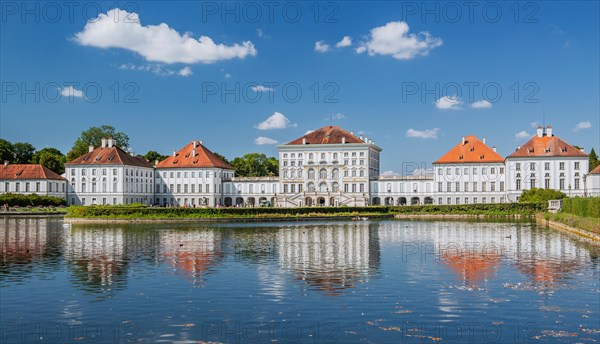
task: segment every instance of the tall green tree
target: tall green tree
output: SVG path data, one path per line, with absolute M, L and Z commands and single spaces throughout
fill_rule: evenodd
M 65 169 L 64 165 L 66 160 L 66 158 L 61 151 L 55 148 L 44 148 L 36 152 L 35 152 L 31 160 L 31 163 L 40 164 L 59 174 L 64 173 Z
M 12 143 L 13 151 L 13 156 L 12 163 L 19 164 L 25 164 L 30 163 L 31 160 L 35 151 L 35 147 L 29 143 L 23 142 L 18 142 L 13 144 Z
M 88 152 L 88 148 L 91 144 L 95 147 L 99 147 L 103 138 L 112 138 L 116 141 L 116 145 L 123 149 L 129 148 L 129 138 L 124 132 L 117 132 L 114 126 L 104 125 L 99 127 L 92 127 L 82 132 L 79 138 L 75 142 L 72 148 L 67 155 L 67 161 L 70 161 Z
M 600 161 L 594 149 L 595 148 L 592 148 L 589 155 L 589 171 L 593 170 L 595 168 L 599 165 L 600 165 Z
M 14 157 L 13 146 L 9 141 L 2 139 L 0 139 L 0 163 L 4 163 L 4 161 L 7 161 L 12 162 Z
M 214 154 L 222 160 L 227 163 L 230 163 L 226 157 L 218 153 L 214 152 L 212 153 Z
M 154 151 L 150 150 L 152 151 L 149 151 L 142 157 L 152 164 L 154 164 L 157 160 L 160 161 L 161 161 L 167 158 L 167 156 L 159 154 L 158 152 Z
M 249 153 L 242 157 L 238 157 L 232 160 L 230 164 L 234 167 L 237 176 L 249 177 L 272 176 L 277 176 L 279 164 L 277 159 L 273 157 L 268 158 L 265 154 L 259 153 Z

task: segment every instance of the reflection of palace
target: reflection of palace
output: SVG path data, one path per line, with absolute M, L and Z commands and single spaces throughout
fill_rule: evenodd
M 330 295 L 339 295 L 344 289 L 353 287 L 358 283 L 366 282 L 379 267 L 379 241 L 376 227 L 367 223 L 356 223 L 343 225 L 337 223 L 327 226 L 305 226 L 279 229 L 278 236 L 279 264 L 282 269 L 293 271 L 296 279 L 302 281 L 309 287 L 324 291 Z
M 48 230 L 48 221 L 43 218 L 17 218 L 5 217 L 0 220 L 2 224 L 0 231 L 0 273 L 5 274 L 22 273 L 24 268 L 29 270 L 31 262 L 53 257 L 50 248 L 53 242 L 58 242 L 60 233 L 53 232 Z
M 126 265 L 124 257 L 125 236 L 123 230 L 119 228 L 94 229 L 88 228 L 72 228 L 65 237 L 64 246 L 64 252 L 67 259 L 74 263 L 76 276 L 84 286 L 89 286 L 91 291 L 115 289 L 126 281 Z
M 532 230 L 528 224 L 507 224 L 500 230 L 497 224 L 458 222 L 390 222 L 383 225 L 379 235 L 384 242 L 419 243 L 426 243 L 427 250 L 421 246 L 417 249 L 427 251 L 418 253 L 417 258 L 432 259 L 433 253 L 439 262 L 445 265 L 455 273 L 456 278 L 470 285 L 477 285 L 483 280 L 493 276 L 503 258 L 514 262 L 518 269 L 534 282 L 554 282 L 571 274 L 584 261 L 591 259 L 590 251 L 579 243 L 559 234 L 553 234 Z
M 211 266 L 217 263 L 222 257 L 222 243 L 220 231 L 209 230 L 207 231 L 161 231 L 159 239 L 160 243 L 159 253 L 176 272 L 184 273 L 187 277 L 191 279 L 193 284 L 201 284 L 203 276 Z

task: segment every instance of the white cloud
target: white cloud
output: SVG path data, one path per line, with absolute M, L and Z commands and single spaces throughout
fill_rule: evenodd
M 488 102 L 490 101 L 483 100 L 479 100 L 481 101 L 476 101 L 470 104 L 470 107 L 474 109 L 487 109 L 492 108 L 492 103 Z
M 326 43 L 323 41 L 316 41 L 315 44 L 314 50 L 318 52 L 324 53 L 330 51 L 330 46 Z
M 290 127 L 297 127 L 297 124 L 291 124 L 289 119 L 282 114 L 278 112 L 274 112 L 273 114 L 264 121 L 254 127 L 261 130 L 284 129 Z
M 411 129 L 408 129 L 406 133 L 406 137 L 412 138 L 431 139 L 437 139 L 437 135 L 439 131 L 439 128 L 429 129 L 428 129 L 421 131 L 410 128 Z
M 336 43 L 336 47 L 340 48 L 343 47 L 347 47 L 352 45 L 352 40 L 350 36 L 344 36 L 341 41 L 340 41 Z
M 388 170 L 381 173 L 384 176 L 391 176 L 398 175 L 398 174 L 391 170 Z
M 124 10 L 115 8 L 110 10 L 106 14 L 102 13 L 96 18 L 89 20 L 82 31 L 75 34 L 74 40 L 81 45 L 107 49 L 112 48 L 122 48 L 139 54 L 148 61 L 165 63 L 169 64 L 176 63 L 212 63 L 222 60 L 238 58 L 242 59 L 248 56 L 255 56 L 257 51 L 251 41 L 245 41 L 240 44 L 236 43 L 232 45 L 216 44 L 210 37 L 202 36 L 197 39 L 193 38 L 189 32 L 181 34 L 165 23 L 143 26 L 137 13 L 130 13 Z
M 589 121 L 581 121 L 583 122 L 579 122 L 574 128 L 573 131 L 577 131 L 591 128 L 592 125 L 591 124 Z
M 443 96 L 442 98 L 438 99 L 435 103 L 435 105 L 438 109 L 443 110 L 458 110 L 462 109 L 461 106 L 463 102 L 460 97 L 456 96 Z
M 391 55 L 394 59 L 405 60 L 414 58 L 417 56 L 424 56 L 428 55 L 429 51 L 442 45 L 442 39 L 431 36 L 428 32 L 424 31 L 417 34 L 409 33 L 409 27 L 407 23 L 403 21 L 390 22 L 382 26 L 371 29 L 370 34 L 367 41 L 361 42 L 355 52 L 362 53 L 366 51 L 372 56 L 377 54 L 382 55 Z
M 426 169 L 416 168 L 412 173 L 413 176 L 433 176 L 434 174 L 434 170 L 432 169 Z
M 83 91 L 77 89 L 72 86 L 67 86 L 69 87 L 66 87 L 59 89 L 61 96 L 66 97 L 74 97 L 81 98 L 85 95 L 83 95 Z
M 164 68 L 161 64 L 154 64 L 136 65 L 129 63 L 127 64 L 123 64 L 118 67 L 118 69 L 125 70 L 150 72 L 156 75 L 161 76 L 178 76 L 187 77 L 193 74 L 193 72 L 189 66 L 187 66 L 179 70 L 173 70 L 168 68 Z
M 193 73 L 190 67 L 188 66 L 186 66 L 178 71 L 177 74 L 180 76 L 186 77 L 192 75 Z
M 279 143 L 275 140 L 267 137 L 259 136 L 254 140 L 255 144 L 260 145 L 269 145 L 275 144 Z
M 232 77 L 232 75 L 228 73 L 227 73 L 223 76 L 228 79 Z
M 534 122 L 536 121 L 532 122 L 531 121 L 530 125 L 532 128 L 536 128 L 536 130 L 538 126 L 540 126 L 539 122 Z
M 518 139 L 526 139 L 531 137 L 531 134 L 530 134 L 524 130 L 521 131 L 515 134 L 515 138 Z
M 253 91 L 258 92 L 270 92 L 274 91 L 274 89 L 269 87 L 267 87 L 260 85 L 256 85 L 258 86 L 253 86 L 251 87 Z
M 332 115 L 329 117 L 325 118 L 325 121 L 338 121 L 346 118 L 347 117 L 343 114 L 341 113 L 337 113 L 333 115 Z

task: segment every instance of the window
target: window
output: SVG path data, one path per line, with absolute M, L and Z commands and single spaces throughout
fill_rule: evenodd
M 36 182 L 36 186 L 35 191 L 38 192 L 40 191 L 40 182 Z
M 473 182 L 473 192 L 477 192 L 478 190 L 477 186 L 477 182 Z
M 545 180 L 545 189 L 550 189 L 550 180 L 551 179 L 547 178 Z
M 438 192 L 443 192 L 443 184 L 442 182 L 438 182 Z
M 335 179 L 339 179 L 339 170 L 337 169 L 333 169 L 332 174 L 332 178 Z
M 496 192 L 496 183 L 494 182 L 490 182 L 490 191 L 494 192 L 495 190 Z
M 359 186 L 360 186 L 360 191 L 361 193 L 365 191 L 364 184 L 361 183 Z
M 309 169 L 308 172 L 308 179 L 312 180 L 315 179 L 315 171 L 313 169 Z
M 566 189 L 565 188 L 565 180 L 561 178 L 559 181 L 559 188 L 562 190 Z
M 451 175 L 451 168 L 446 168 L 446 175 Z
M 516 163 L 515 168 L 516 171 L 520 171 L 521 169 L 521 165 L 520 163 Z
M 177 184 L 176 187 L 177 189 L 177 193 L 181 193 L 181 184 Z
M 327 179 L 327 173 L 326 169 L 321 169 L 319 173 L 319 178 L 322 179 Z
M 188 184 L 185 184 L 184 187 L 184 193 L 188 193 Z
M 442 171 L 443 173 L 442 168 L 438 168 L 437 172 L 439 172 L 436 174 L 441 175 L 442 175 Z
M 352 184 L 352 192 L 355 193 L 356 193 L 357 188 L 356 190 L 356 184 Z
M 481 189 L 482 192 L 486 192 L 487 190 L 487 184 L 486 182 L 482 182 Z
M 496 174 L 496 168 L 495 167 L 491 167 L 490 169 L 490 173 L 492 174 Z
M 536 179 L 532 178 L 530 178 L 530 188 L 532 189 L 536 187 Z
M 533 162 L 531 162 L 529 168 L 530 166 L 530 171 L 535 171 L 536 169 L 536 164 Z
M 445 204 L 449 204 L 447 205 L 451 204 L 451 199 L 449 196 L 446 201 L 447 203 Z
M 521 190 L 521 179 L 516 179 L 516 190 Z
M 577 190 L 580 188 L 580 179 L 578 178 L 576 178 L 574 182 L 574 189 Z
M 464 192 L 468 192 L 469 190 L 469 184 L 468 182 L 464 182 Z
M 344 184 L 344 192 L 347 192 L 345 193 L 349 192 L 349 184 L 345 183 L 347 184 Z
M 312 183 L 308 183 L 307 188 L 308 192 L 315 192 L 315 187 L 314 183 L 310 182 Z
M 564 170 L 565 166 L 565 163 L 564 162 L 560 162 L 559 165 L 559 170 Z
M 500 167 L 499 169 L 499 173 L 502 174 L 504 174 L 504 167 Z
M 31 183 L 27 182 L 25 184 L 25 192 L 29 192 L 30 190 L 30 184 Z
M 469 168 L 464 168 L 463 171 L 464 176 L 465 175 L 469 175 Z
M 579 170 L 580 168 L 580 164 L 579 162 L 575 162 L 574 164 L 574 168 L 575 170 Z
M 447 182 L 446 189 L 447 192 L 451 192 L 451 182 Z
M 504 181 L 500 181 L 500 189 L 499 191 L 503 192 L 505 188 L 505 183 Z
M 545 170 L 550 170 L 550 164 L 549 162 L 545 162 L 544 167 Z
M 473 169 L 473 175 L 477 175 L 478 174 L 478 170 L 475 166 Z

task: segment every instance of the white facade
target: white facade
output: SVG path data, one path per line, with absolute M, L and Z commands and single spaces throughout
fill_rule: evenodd
M 118 205 L 139 203 L 151 205 L 153 200 L 154 168 L 143 159 L 134 157 L 115 146 L 112 139 L 103 139 L 101 147 L 95 148 L 90 146 L 89 152 L 69 163 L 65 164 L 65 176 L 69 183 L 67 199 L 69 205 Z
M 61 198 L 66 199 L 66 180 L 34 179 L 20 179 L 16 180 L 0 179 L 0 193 L 17 193 L 27 195 L 35 194 Z
M 277 204 L 284 207 L 321 205 L 322 206 L 365 206 L 370 204 L 370 181 L 379 177 L 379 157 L 381 150 L 371 141 L 360 143 L 317 144 L 290 144 L 278 146 L 279 154 L 280 193 L 277 198 Z
M 586 196 L 595 197 L 596 197 L 600 196 L 600 166 L 598 166 L 592 171 L 588 174 L 587 173 L 585 181 L 586 189 Z
M 233 171 L 219 168 L 156 168 L 154 203 L 160 205 L 183 206 L 187 207 L 206 206 L 213 207 L 223 205 L 224 180 L 230 180 L 233 176 Z
M 370 182 L 371 200 L 371 205 L 412 205 L 433 204 L 435 195 L 434 188 L 434 181 L 433 177 L 423 176 L 380 176 L 379 178 Z
M 489 203 L 505 203 L 509 201 L 507 197 L 506 186 L 506 171 L 504 163 L 466 163 L 462 164 L 436 164 L 434 177 L 435 181 L 435 189 L 434 204 L 466 204 Z

